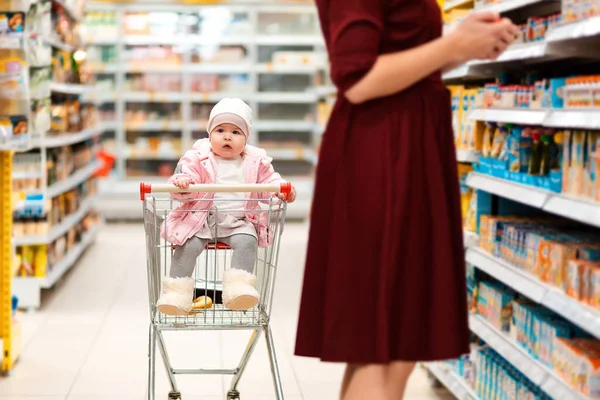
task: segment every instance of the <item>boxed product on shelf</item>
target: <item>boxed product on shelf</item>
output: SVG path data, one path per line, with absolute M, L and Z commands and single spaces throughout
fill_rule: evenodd
M 100 221 L 100 217 L 95 211 L 91 211 L 84 216 L 82 220 L 69 229 L 66 234 L 59 237 L 53 242 L 49 244 L 29 245 L 18 246 L 15 252 L 13 262 L 13 276 L 20 277 L 27 277 L 46 278 L 48 273 L 52 271 L 54 266 L 59 262 L 80 243 L 84 234 L 94 228 Z M 40 233 L 36 231 L 35 235 L 45 235 L 48 233 Z M 33 220 L 32 222 L 24 222 L 24 224 L 36 224 Z
M 157 63 L 162 67 L 170 65 L 180 66 L 182 62 L 181 53 L 177 52 L 172 47 L 152 46 L 130 46 L 123 54 L 123 60 L 128 61 L 134 70 L 137 68 L 142 69 L 152 63 Z
M 99 38 L 111 40 L 116 40 L 119 34 L 119 28 L 117 22 L 117 13 L 108 11 L 89 11 L 85 13 L 84 22 L 86 33 L 88 38 Z
M 126 76 L 125 86 L 125 90 L 130 91 L 170 92 L 178 92 L 182 90 L 182 86 L 181 75 L 173 74 L 137 74 L 133 75 Z
M 520 345 L 534 358 L 552 369 L 569 385 L 576 391 L 591 398 L 597 398 L 600 394 L 600 386 L 597 379 L 598 369 L 600 365 L 600 340 L 593 338 L 588 334 L 548 309 L 516 293 L 497 281 L 484 278 L 478 282 L 477 309 L 479 314 L 499 331 L 509 334 L 510 338 Z M 476 374 L 478 370 L 476 356 L 473 361 Z M 574 347 L 578 350 L 573 352 Z
M 212 63 L 215 64 L 219 63 L 224 64 L 235 64 L 249 61 L 247 58 L 247 51 L 246 47 L 239 45 L 229 45 L 225 46 L 221 46 L 213 52 L 201 52 L 201 51 L 192 49 L 190 56 L 191 62 L 194 64 L 208 64 Z
M 572 22 L 585 19 L 590 18 L 594 16 L 600 15 L 600 0 L 562 0 L 562 13 L 564 17 L 564 22 Z
M 542 281 L 559 289 L 569 296 L 599 309 L 600 279 L 600 234 L 588 228 L 567 220 L 557 218 L 539 217 L 498 216 L 482 215 L 480 219 L 480 247 L 491 254 L 506 260 L 516 267 L 536 276 Z
M 475 352 L 473 359 L 473 367 L 475 371 L 475 382 L 474 387 L 477 394 L 483 399 L 520 399 L 543 400 L 549 400 L 552 398 L 546 394 L 537 386 L 530 381 L 507 361 L 492 349 L 487 348 Z
M 563 184 L 564 172 L 564 151 L 560 150 L 564 146 L 565 132 L 549 129 L 515 126 L 511 124 L 504 124 L 486 123 L 482 138 L 482 155 L 476 167 L 478 172 L 528 185 L 535 186 L 556 192 L 561 192 Z

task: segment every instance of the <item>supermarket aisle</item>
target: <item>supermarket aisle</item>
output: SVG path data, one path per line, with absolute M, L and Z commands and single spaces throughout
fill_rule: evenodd
M 145 399 L 147 335 L 147 307 L 144 238 L 141 224 L 105 226 L 97 241 L 63 283 L 43 300 L 44 307 L 34 314 L 25 314 L 24 321 L 26 334 L 22 358 L 9 378 L 0 380 L 0 399 L 40 399 L 50 400 L 117 399 L 140 400 Z M 275 337 L 286 400 L 335 400 L 342 371 L 341 366 L 321 364 L 314 360 L 292 356 L 307 230 L 305 225 L 288 225 L 284 234 L 280 270 L 273 315 Z M 235 363 L 246 343 L 248 332 L 179 334 L 176 341 L 171 334 L 167 339 L 173 362 L 181 367 L 199 367 L 196 363 L 203 362 L 206 367 L 229 366 Z M 265 400 L 274 398 L 264 341 L 260 343 L 239 389 L 245 400 Z M 185 400 L 222 400 L 229 380 L 218 377 L 182 377 L 179 381 Z M 412 400 L 451 399 L 444 390 L 437 394 L 430 388 L 424 373 L 419 371 L 412 376 L 407 398 Z M 158 364 L 158 399 L 166 399 L 168 390 L 162 365 Z

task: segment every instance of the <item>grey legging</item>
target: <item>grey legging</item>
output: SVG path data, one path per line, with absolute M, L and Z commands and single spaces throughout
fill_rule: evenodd
M 191 277 L 193 273 L 197 258 L 202 252 L 207 244 L 213 240 L 199 238 L 195 236 L 187 241 L 184 245 L 176 248 L 173 255 L 171 264 L 170 275 L 172 278 Z M 257 240 L 254 236 L 247 234 L 236 234 L 229 237 L 217 239 L 218 241 L 230 245 L 233 251 L 231 267 L 237 269 L 242 269 L 252 274 L 254 268 L 258 246 Z

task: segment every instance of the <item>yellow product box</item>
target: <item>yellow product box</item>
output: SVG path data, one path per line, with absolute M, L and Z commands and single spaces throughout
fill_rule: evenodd
M 584 190 L 584 197 L 591 199 L 596 199 L 596 188 L 597 174 L 598 172 L 596 162 L 594 158 L 596 151 L 597 142 L 600 136 L 597 132 L 588 132 L 587 141 L 585 163 Z
M 578 251 L 577 244 L 573 243 L 559 242 L 549 242 L 550 244 L 548 263 L 546 265 L 547 269 L 542 272 L 542 280 L 551 284 L 561 289 L 565 290 L 565 284 L 568 260 L 575 259 L 577 256 Z
M 40 278 L 45 278 L 47 269 L 47 245 L 40 245 L 35 247 L 34 252 L 35 250 L 34 261 L 34 276 Z
M 571 147 L 572 131 L 566 130 L 568 131 L 564 131 L 562 138 L 562 166 L 561 164 L 562 172 L 562 193 L 570 193 L 570 182 L 571 160 Z
M 589 304 L 595 308 L 600 309 L 600 266 L 596 266 L 592 265 L 589 274 L 589 289 L 588 300 Z
M 564 287 L 563 289 L 568 296 L 578 300 L 583 300 L 586 296 L 586 280 L 585 276 L 589 268 L 589 261 L 570 259 L 567 264 L 566 277 Z
M 460 142 L 461 138 L 462 118 L 463 105 L 463 86 L 450 86 L 449 89 L 451 93 L 452 124 L 456 146 L 459 147 Z

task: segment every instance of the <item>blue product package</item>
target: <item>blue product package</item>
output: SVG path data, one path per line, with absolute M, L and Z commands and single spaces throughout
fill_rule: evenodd
M 549 177 L 550 183 L 550 190 L 556 193 L 561 193 L 562 191 L 562 171 L 558 170 L 551 170 L 550 173 Z
M 549 96 L 550 104 L 546 108 L 551 108 L 560 109 L 564 107 L 564 88 L 566 84 L 566 78 L 554 78 L 550 80 L 549 92 Z

